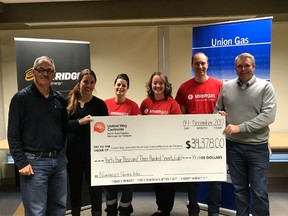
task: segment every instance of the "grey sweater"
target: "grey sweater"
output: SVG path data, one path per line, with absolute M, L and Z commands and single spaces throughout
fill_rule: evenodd
M 227 81 L 222 87 L 214 112 L 215 114 L 219 111 L 224 111 L 228 114 L 226 120 L 228 124 L 238 125 L 240 128 L 240 133 L 226 135 L 226 139 L 245 144 L 260 144 L 267 143 L 269 138 L 269 127 L 268 125 L 274 122 L 276 113 L 276 102 L 275 93 L 272 84 L 268 81 L 258 78 L 254 75 L 249 81 L 247 86 L 245 87 L 240 84 L 238 79 Z

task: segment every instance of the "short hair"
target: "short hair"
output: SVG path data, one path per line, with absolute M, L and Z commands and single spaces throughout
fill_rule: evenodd
M 255 68 L 256 64 L 255 58 L 252 54 L 248 53 L 243 53 L 239 54 L 237 57 L 236 55 L 235 62 L 235 66 L 237 66 L 237 61 L 238 59 L 247 58 L 251 59 L 253 67 Z
M 39 61 L 42 60 L 47 60 L 51 62 L 54 70 L 56 70 L 55 65 L 53 59 L 49 58 L 51 57 L 46 56 L 42 56 L 37 58 L 36 58 L 33 65 L 33 69 L 36 69 L 38 66 Z
M 191 64 L 193 64 L 194 59 L 195 55 L 199 54 L 203 54 L 207 59 L 207 63 L 208 61 L 208 57 L 205 53 L 201 52 L 198 52 L 194 54 L 191 59 Z

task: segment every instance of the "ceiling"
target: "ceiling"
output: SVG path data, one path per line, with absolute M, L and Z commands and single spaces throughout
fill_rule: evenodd
M 20 29 L 55 28 L 78 27 L 101 26 L 119 26 L 152 25 L 198 24 L 229 21 L 250 18 L 273 16 L 273 22 L 279 22 L 288 21 L 288 8 L 284 0 L 244 0 L 238 1 L 224 0 L 220 1 L 210 0 L 118 0 L 42 0 L 0 0 L 0 30 Z
M 43 2 L 41 3 L 46 2 L 66 2 L 81 1 L 89 1 L 87 0 L 2 0 L 1 2 L 6 4 L 19 3 L 38 3 Z

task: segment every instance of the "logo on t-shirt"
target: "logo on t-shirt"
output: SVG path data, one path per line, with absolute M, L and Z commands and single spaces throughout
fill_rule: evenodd
M 191 94 L 188 95 L 188 100 L 192 100 L 193 99 L 193 95 Z
M 96 132 L 101 133 L 105 131 L 105 127 L 106 128 L 104 123 L 102 122 L 96 122 L 94 125 L 94 132 Z
M 126 116 L 129 114 L 126 112 L 121 112 L 111 111 L 110 114 L 112 116 Z
M 215 94 L 211 94 L 207 93 L 205 94 L 197 94 L 195 95 L 195 99 L 215 99 L 216 97 L 216 95 Z

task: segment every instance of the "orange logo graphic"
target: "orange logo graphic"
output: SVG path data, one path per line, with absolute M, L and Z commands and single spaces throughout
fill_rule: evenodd
M 94 132 L 96 132 L 101 133 L 105 131 L 105 126 L 103 122 L 96 122 L 94 125 Z
M 34 78 L 32 71 L 33 73 L 33 68 L 28 68 L 30 69 L 26 70 L 25 75 L 25 80 L 28 81 L 32 81 Z

